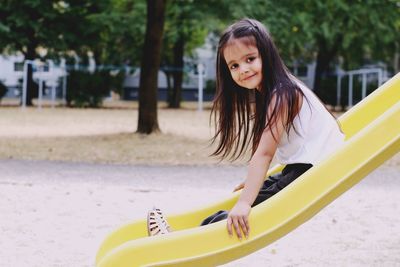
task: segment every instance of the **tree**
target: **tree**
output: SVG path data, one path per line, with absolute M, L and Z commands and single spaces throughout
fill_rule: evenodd
M 146 32 L 143 49 L 143 55 L 141 63 L 141 67 L 139 91 L 139 108 L 138 127 L 137 132 L 140 133 L 149 134 L 153 132 L 158 132 L 159 128 L 157 114 L 157 101 L 158 79 L 158 70 L 160 66 L 162 39 L 164 27 L 164 21 L 166 5 L 166 0 L 147 0 L 147 15 Z
M 250 1 L 246 0 L 240 2 L 241 9 L 233 7 L 230 11 L 235 18 L 239 18 L 245 16 L 257 18 L 268 26 L 285 60 L 290 61 L 297 59 L 316 60 L 316 75 L 314 85 L 314 91 L 320 96 L 323 92 L 321 85 L 321 80 L 324 74 L 339 56 L 343 57 L 347 66 L 359 66 L 365 62 L 366 57 L 376 60 L 383 60 L 389 63 L 395 52 L 397 43 L 400 38 L 399 29 L 399 2 L 394 0 L 371 0 L 357 1 L 335 0 L 330 1 L 316 0 L 305 1 L 299 0 L 266 1 L 256 0 Z
M 96 57 L 96 62 L 100 62 L 103 64 L 111 64 L 115 65 L 124 64 L 135 66 L 140 65 L 141 55 L 138 51 L 142 49 L 144 40 L 146 17 L 142 15 L 146 12 L 146 0 L 110 0 L 110 3 L 99 13 L 89 15 L 89 19 L 98 29 L 100 33 L 99 40 L 95 45 L 91 47 Z
M 174 0 L 168 5 L 165 26 L 164 45 L 167 49 L 163 50 L 162 60 L 163 70 L 167 77 L 168 87 L 168 104 L 170 108 L 180 108 L 182 86 L 184 75 L 184 56 L 191 56 L 194 49 L 203 44 L 207 35 L 211 28 L 210 20 L 212 20 L 213 15 L 211 11 L 211 1 Z
M 0 47 L 3 47 L 3 51 L 13 52 L 18 51 L 24 55 L 25 60 L 33 60 L 39 57 L 37 50 L 42 49 L 47 50 L 48 55 L 57 55 L 61 52 L 83 49 L 87 51 L 87 47 L 96 42 L 96 34 L 87 19 L 87 15 L 98 11 L 106 0 L 102 1 L 78 0 L 53 1 L 33 0 L 23 0 L 19 1 L 7 0 L 2 0 L 0 6 Z M 32 99 L 37 91 L 34 86 L 32 77 L 33 71 L 30 65 L 28 67 L 28 78 L 27 105 L 32 105 Z
M 0 81 L 0 103 L 1 101 L 1 100 L 5 95 L 7 92 L 7 87 L 3 84 L 1 80 Z
M 325 2 L 315 0 L 305 6 L 303 2 L 298 5 L 303 5 L 301 12 L 306 18 L 305 20 L 308 25 L 319 25 L 319 27 L 310 27 L 306 28 L 311 32 L 316 53 L 316 70 L 314 86 L 314 91 L 320 96 L 323 92 L 321 85 L 321 81 L 324 74 L 339 56 L 343 57 L 345 65 L 349 68 L 354 68 L 366 63 L 367 59 L 383 60 L 387 59 L 387 51 L 393 57 L 395 51 L 393 46 L 400 37 L 399 30 L 394 23 L 399 16 L 399 8 L 395 1 L 386 0 L 386 1 L 371 0 L 361 1 L 350 1 L 340 0 Z M 385 51 L 386 55 L 380 52 Z

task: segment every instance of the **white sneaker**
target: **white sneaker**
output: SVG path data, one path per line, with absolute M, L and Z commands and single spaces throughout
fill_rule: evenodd
M 168 223 L 164 217 L 163 214 L 160 209 L 154 208 L 152 208 L 154 209 L 148 212 L 147 221 L 147 226 L 148 234 L 149 236 L 153 236 L 161 234 L 165 234 L 170 232 L 170 227 Z

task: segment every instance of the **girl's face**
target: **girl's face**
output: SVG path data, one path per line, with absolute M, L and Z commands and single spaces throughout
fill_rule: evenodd
M 223 55 L 232 77 L 235 82 L 240 86 L 249 89 L 260 89 L 260 85 L 262 80 L 262 63 L 260 55 L 258 50 L 256 46 L 246 44 L 240 40 L 235 40 L 230 44 L 223 50 Z

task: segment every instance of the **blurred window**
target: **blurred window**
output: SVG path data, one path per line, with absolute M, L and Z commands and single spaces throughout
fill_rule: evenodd
M 22 62 L 14 62 L 14 71 L 18 72 L 22 72 L 23 71 L 24 63 Z

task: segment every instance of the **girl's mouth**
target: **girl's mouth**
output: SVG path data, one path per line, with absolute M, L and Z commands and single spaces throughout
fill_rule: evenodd
M 253 74 L 249 76 L 248 76 L 241 80 L 244 81 L 249 80 L 250 79 L 256 75 L 257 74 Z

